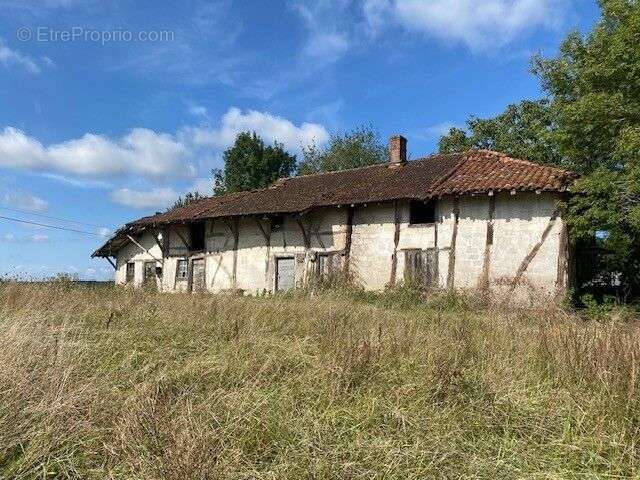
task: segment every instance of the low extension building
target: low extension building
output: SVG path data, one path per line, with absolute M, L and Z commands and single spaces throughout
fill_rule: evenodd
M 93 256 L 109 258 L 115 268 L 115 283 L 136 285 L 157 284 L 162 291 L 236 291 L 255 293 L 283 291 L 331 276 L 344 274 L 367 290 L 379 290 L 403 281 L 420 282 L 425 288 L 486 289 L 511 295 L 524 287 L 538 298 L 540 294 L 556 295 L 565 291 L 570 281 L 570 260 L 567 228 L 556 203 L 566 195 L 576 175 L 568 171 L 513 158 L 493 151 L 477 150 L 406 161 L 406 139 L 397 135 L 390 140 L 388 163 L 348 170 L 280 179 L 268 188 L 202 199 L 183 207 L 133 221 L 117 231 Z

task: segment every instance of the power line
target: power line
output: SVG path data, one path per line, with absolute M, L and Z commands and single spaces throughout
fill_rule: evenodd
M 39 226 L 42 227 L 49 228 L 66 231 L 105 238 L 104 236 L 94 232 L 90 232 L 64 227 L 52 225 L 45 224 L 22 219 L 12 218 L 10 217 L 0 216 L 0 219 Z
M 0 209 L 6 210 L 10 211 L 48 219 L 60 221 L 70 223 L 81 225 L 89 226 L 99 228 L 111 228 L 104 225 L 101 225 L 84 222 L 52 216 L 47 215 L 20 209 L 1 206 L 0 205 Z

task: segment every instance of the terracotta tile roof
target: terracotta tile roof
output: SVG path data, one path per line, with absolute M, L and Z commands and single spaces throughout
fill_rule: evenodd
M 501 153 L 488 150 L 469 151 L 465 155 L 466 159 L 443 183 L 433 190 L 433 195 L 481 193 L 480 192 L 509 190 L 528 191 L 563 191 L 577 175 L 562 169 L 513 158 Z
M 425 199 L 436 196 L 507 190 L 534 191 L 564 191 L 576 176 L 572 172 L 509 157 L 501 153 L 485 150 L 475 150 L 458 154 L 436 155 L 394 167 L 384 164 L 348 170 L 280 179 L 268 188 L 203 199 L 172 211 L 139 219 L 128 224 L 93 255 L 100 256 L 113 250 L 115 238 L 126 236 L 125 230 L 132 229 L 137 232 L 141 227 L 166 224 L 191 222 L 210 218 L 234 216 L 301 212 L 312 208 L 335 205 L 359 204 L 404 199 Z

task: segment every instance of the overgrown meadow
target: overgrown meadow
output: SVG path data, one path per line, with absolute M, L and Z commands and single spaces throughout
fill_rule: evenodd
M 591 317 L 551 309 L 538 311 L 492 310 L 468 298 L 445 295 L 425 299 L 401 290 L 376 295 L 346 290 L 260 298 L 144 292 L 112 287 L 84 287 L 65 282 L 41 284 L 0 283 L 0 478 L 214 479 L 526 478 L 638 478 L 640 454 L 639 329 L 633 313 L 618 312 Z

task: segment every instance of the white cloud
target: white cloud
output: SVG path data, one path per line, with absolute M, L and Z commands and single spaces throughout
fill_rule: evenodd
M 47 235 L 41 234 L 34 234 L 29 237 L 31 242 L 36 243 L 46 243 L 49 241 L 49 237 Z
M 191 188 L 186 191 L 191 192 L 197 192 L 204 196 L 211 196 L 213 193 L 213 183 L 211 178 L 198 178 L 194 183 Z
M 46 146 L 36 139 L 13 127 L 6 127 L 0 134 L 0 167 L 13 168 L 52 173 L 54 172 L 79 176 L 94 177 L 121 176 L 129 174 L 147 177 L 164 177 L 170 174 L 192 177 L 194 169 L 188 162 L 190 153 L 187 147 L 168 134 L 157 133 L 146 128 L 135 128 L 120 139 L 111 139 L 104 136 L 88 133 L 79 138 Z
M 328 140 L 329 136 L 327 131 L 322 125 L 315 123 L 303 123 L 297 126 L 290 120 L 264 112 L 260 112 L 253 110 L 242 111 L 235 107 L 231 107 L 222 117 L 219 128 L 197 127 L 192 127 L 184 131 L 190 136 L 195 144 L 202 146 L 211 146 L 221 149 L 226 148 L 232 145 L 238 133 L 245 131 L 254 131 L 258 134 L 268 143 L 276 141 L 280 142 L 290 151 L 298 153 L 302 147 L 311 143 L 322 144 Z
M 325 0 L 319 1 L 311 0 L 298 0 L 292 5 L 302 19 L 309 35 L 302 49 L 303 62 L 313 62 L 304 64 L 306 69 L 320 67 L 335 62 L 345 55 L 352 45 L 352 31 L 349 20 L 345 22 L 349 16 L 350 0 Z
M 124 188 L 116 190 L 111 193 L 111 199 L 115 202 L 119 204 L 137 209 L 162 209 L 167 207 L 179 197 L 179 193 L 172 188 L 166 187 L 164 188 L 156 188 L 146 191 L 135 190 L 128 188 Z
M 197 178 L 191 186 L 181 193 L 172 188 L 155 188 L 144 190 L 125 188 L 116 190 L 111 193 L 111 200 L 122 205 L 137 209 L 152 209 L 161 210 L 166 208 L 178 199 L 178 197 L 189 192 L 197 192 L 204 196 L 212 196 L 212 182 L 211 178 Z M 105 237 L 111 236 L 112 232 L 108 229 L 98 229 L 97 233 Z
M 408 29 L 429 35 L 444 40 L 463 43 L 473 50 L 480 50 L 508 43 L 523 32 L 540 27 L 550 27 L 556 25 L 565 1 L 547 0 L 436 0 L 396 0 L 393 4 L 388 3 L 399 23 Z
M 8 188 L 5 192 L 0 192 L 0 204 L 4 206 L 25 210 L 32 212 L 45 212 L 48 208 L 48 202 L 43 199 L 23 190 L 17 189 L 13 189 L 9 192 Z
M 41 73 L 41 69 L 36 60 L 31 57 L 16 50 L 9 48 L 4 41 L 0 38 L 0 64 L 6 67 L 13 67 L 15 66 L 23 69 L 30 73 L 35 74 Z
M 309 39 L 303 50 L 304 55 L 314 60 L 330 63 L 342 57 L 348 50 L 350 46 L 348 38 L 346 34 L 341 32 L 315 32 Z
M 208 112 L 207 108 L 201 105 L 191 104 L 188 110 L 191 115 L 198 117 L 207 117 L 208 113 Z
M 29 243 L 47 243 L 50 239 L 48 235 L 40 234 L 32 234 L 25 237 L 18 237 L 12 233 L 8 233 L 0 235 L 0 242 L 5 243 L 18 243 L 22 244 Z
M 423 133 L 419 133 L 416 137 L 424 139 L 431 138 L 438 138 L 444 135 L 448 134 L 451 128 L 460 128 L 459 126 L 452 122 L 445 121 L 445 122 L 438 123 L 425 128 Z

